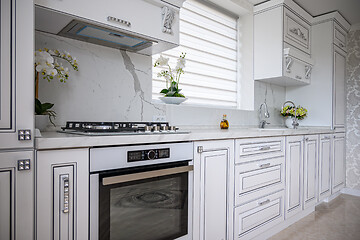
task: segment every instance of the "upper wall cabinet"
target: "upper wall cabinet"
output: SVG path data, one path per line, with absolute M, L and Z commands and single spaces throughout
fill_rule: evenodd
M 269 1 L 259 5 L 254 8 L 254 79 L 285 86 L 304 85 L 311 83 L 311 74 L 313 66 L 313 62 L 310 57 L 311 49 L 311 25 L 310 27 L 311 16 L 297 5 L 291 1 L 283 0 L 278 0 L 274 1 Z
M 76 0 L 78 1 L 66 0 L 35 0 L 35 29 L 46 32 L 110 47 L 123 49 L 149 55 L 163 51 L 174 47 L 179 44 L 179 10 L 183 1 L 179 0 L 166 1 L 158 0 L 116 0 L 96 1 Z
M 312 57 L 316 64 L 312 72 L 312 76 L 313 80 L 311 85 L 298 88 L 288 87 L 286 93 L 286 98 L 295 101 L 296 103 L 306 107 L 311 114 L 301 123 L 305 126 L 328 126 L 334 128 L 344 128 L 345 122 L 346 95 L 345 88 L 346 56 L 346 36 L 349 29 L 350 25 L 339 13 L 335 12 L 314 18 L 314 22 L 312 26 Z
M 34 80 L 33 57 L 33 5 L 32 1 L 20 0 L 1 0 L 0 7 L 0 105 L 0 149 L 13 148 L 29 148 L 33 147 L 32 133 L 34 122 L 33 118 L 34 110 Z M 25 133 L 20 136 L 19 133 Z

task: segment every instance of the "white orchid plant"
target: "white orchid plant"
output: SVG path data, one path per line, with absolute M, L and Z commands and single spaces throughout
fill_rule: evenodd
M 155 61 L 154 66 L 155 67 L 167 67 L 167 69 L 163 70 L 160 71 L 157 76 L 160 77 L 164 77 L 166 81 L 166 88 L 162 89 L 159 93 L 164 94 L 165 97 L 181 97 L 185 98 L 185 96 L 184 95 L 180 93 L 181 89 L 179 89 L 179 84 L 180 76 L 185 73 L 184 72 L 185 65 L 186 61 L 185 59 L 186 53 L 182 53 L 177 60 L 177 64 L 175 68 L 176 69 L 172 69 L 169 64 L 169 58 L 165 58 L 164 56 L 160 55 L 160 57 Z
M 52 50 L 46 48 L 35 51 L 35 69 L 36 73 L 35 78 L 35 113 L 38 115 L 48 115 L 50 121 L 54 126 L 53 120 L 56 116 L 56 112 L 50 109 L 55 105 L 51 103 L 41 103 L 38 97 L 39 75 L 44 79 L 48 80 L 49 82 L 55 78 L 57 78 L 60 82 L 65 83 L 69 76 L 69 69 L 63 66 L 62 62 L 58 63 L 58 59 L 61 61 L 66 62 L 76 71 L 78 71 L 78 64 L 76 58 L 71 56 L 68 52 L 61 52 L 56 49 Z

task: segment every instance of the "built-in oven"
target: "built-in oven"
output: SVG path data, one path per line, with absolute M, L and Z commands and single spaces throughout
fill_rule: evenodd
M 139 145 L 116 147 L 94 148 L 90 149 L 90 240 L 168 240 L 175 239 L 179 240 L 192 239 L 193 165 L 193 144 L 189 142 L 181 143 Z

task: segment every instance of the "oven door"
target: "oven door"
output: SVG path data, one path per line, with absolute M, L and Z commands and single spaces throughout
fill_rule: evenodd
M 192 239 L 192 222 L 193 166 L 186 161 L 177 163 L 154 166 L 118 171 L 108 171 L 104 173 L 91 174 L 90 179 L 90 240 L 140 240 L 170 240 L 174 239 L 183 240 L 188 240 Z

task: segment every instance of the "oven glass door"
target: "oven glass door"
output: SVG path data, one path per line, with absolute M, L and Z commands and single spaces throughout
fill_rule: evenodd
M 120 181 L 113 176 L 104 175 L 100 174 L 99 195 L 99 240 L 166 240 L 175 239 L 188 234 L 188 177 L 189 173 L 186 171 L 171 174 L 172 169 L 185 168 L 189 166 L 183 166 L 175 168 L 168 168 L 164 171 L 169 171 L 169 176 L 162 172 L 162 176 L 152 176 L 152 171 L 130 174 L 120 175 Z M 138 175 L 134 179 L 133 175 Z

